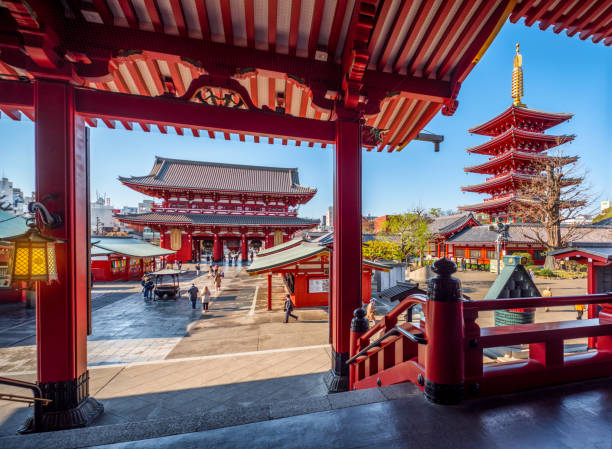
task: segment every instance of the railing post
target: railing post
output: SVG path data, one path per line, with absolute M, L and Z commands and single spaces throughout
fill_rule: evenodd
M 456 404 L 462 400 L 464 393 L 464 337 L 463 305 L 460 293 L 460 281 L 450 275 L 456 271 L 456 264 L 448 259 L 442 258 L 434 262 L 432 269 L 437 275 L 428 280 L 428 300 L 426 306 L 426 333 L 428 342 L 426 350 L 425 379 L 425 394 L 427 399 L 433 402 L 441 404 Z
M 352 357 L 358 353 L 361 349 L 359 343 L 359 339 L 369 328 L 369 320 L 365 318 L 366 312 L 363 308 L 358 308 L 354 310 L 354 317 L 351 322 L 350 333 L 350 357 Z M 349 372 L 349 389 L 353 391 L 356 380 L 356 368 L 357 370 L 356 361 L 350 365 Z

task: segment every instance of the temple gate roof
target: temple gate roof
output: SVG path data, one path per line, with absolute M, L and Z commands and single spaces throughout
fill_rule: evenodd
M 166 224 L 212 226 L 216 225 L 237 226 L 285 226 L 312 227 L 319 224 L 319 220 L 287 216 L 267 216 L 249 215 L 193 214 L 157 213 L 152 211 L 151 213 L 135 214 L 115 215 L 116 218 L 123 222 L 134 224 Z
M 119 177 L 120 182 L 130 186 L 135 185 L 162 189 L 167 188 L 207 191 L 232 192 L 246 192 L 298 195 L 314 195 L 318 189 L 304 187 L 299 184 L 298 168 L 284 168 L 204 162 L 156 157 L 155 163 L 150 173 L 145 176 Z

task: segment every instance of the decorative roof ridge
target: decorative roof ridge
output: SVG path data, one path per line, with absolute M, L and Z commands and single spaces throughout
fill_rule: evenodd
M 230 168 L 252 169 L 266 171 L 283 171 L 298 172 L 298 167 L 276 167 L 252 165 L 235 164 L 205 161 L 200 161 L 181 159 L 170 158 L 159 156 L 155 156 L 155 163 L 160 162 L 167 162 L 188 165 L 195 165 L 212 166 Z

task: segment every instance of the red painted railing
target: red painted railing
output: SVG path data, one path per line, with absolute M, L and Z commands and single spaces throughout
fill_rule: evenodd
M 293 217 L 297 217 L 297 211 L 292 209 L 285 211 L 269 211 L 261 210 L 257 211 L 251 210 L 223 209 L 188 208 L 180 207 L 161 207 L 155 206 L 150 209 L 154 212 L 174 213 L 191 214 L 200 214 L 223 215 L 259 216 L 272 216 Z
M 454 390 L 455 398 L 486 396 L 550 385 L 612 375 L 612 293 L 556 297 L 519 298 L 473 301 L 433 301 L 418 295 L 407 298 L 373 327 L 365 332 L 352 332 L 350 389 L 360 389 L 411 381 L 425 392 L 430 399 L 444 403 L 444 392 Z M 571 306 L 577 304 L 602 305 L 603 309 L 597 318 L 590 319 L 481 328 L 476 322 L 479 312 L 512 309 L 563 306 Z M 529 352 L 528 359 L 501 363 L 484 364 L 483 348 L 523 345 Z M 597 350 L 565 355 L 564 340 L 597 336 Z M 397 326 L 398 316 L 416 304 L 422 305 L 423 312 L 418 324 L 407 322 Z

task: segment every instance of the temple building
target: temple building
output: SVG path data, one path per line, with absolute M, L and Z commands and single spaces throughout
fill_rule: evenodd
M 516 218 L 512 216 L 512 209 L 521 199 L 520 188 L 522 184 L 527 183 L 540 176 L 543 163 L 552 158 L 546 151 L 573 140 L 574 135 L 553 135 L 545 134 L 546 130 L 570 119 L 574 115 L 565 113 L 551 113 L 529 108 L 522 103 L 523 89 L 522 57 L 517 43 L 512 80 L 512 92 L 513 104 L 502 113 L 485 123 L 470 129 L 468 132 L 492 137 L 488 142 L 467 149 L 468 153 L 482 154 L 490 157 L 486 162 L 464 168 L 464 171 L 491 175 L 484 182 L 462 187 L 461 191 L 481 193 L 491 195 L 481 203 L 458 207 L 460 210 L 488 214 L 491 223 L 500 222 L 517 222 Z M 574 157 L 564 157 L 562 161 L 566 164 L 576 161 Z
M 148 175 L 118 178 L 123 184 L 146 195 L 161 199 L 161 204 L 154 204 L 148 213 L 117 215 L 118 220 L 139 229 L 146 226 L 160 233 L 160 246 L 176 251 L 176 259 L 181 261 L 198 260 L 203 249 L 212 250 L 212 256 L 215 261 L 221 260 L 227 251 L 240 251 L 242 261 L 248 260 L 249 249 L 267 248 L 289 241 L 297 230 L 314 228 L 319 221 L 297 217 L 297 207 L 308 202 L 316 194 L 316 189 L 300 186 L 297 168 L 283 168 L 229 164 L 183 160 L 156 157 L 152 170 Z

